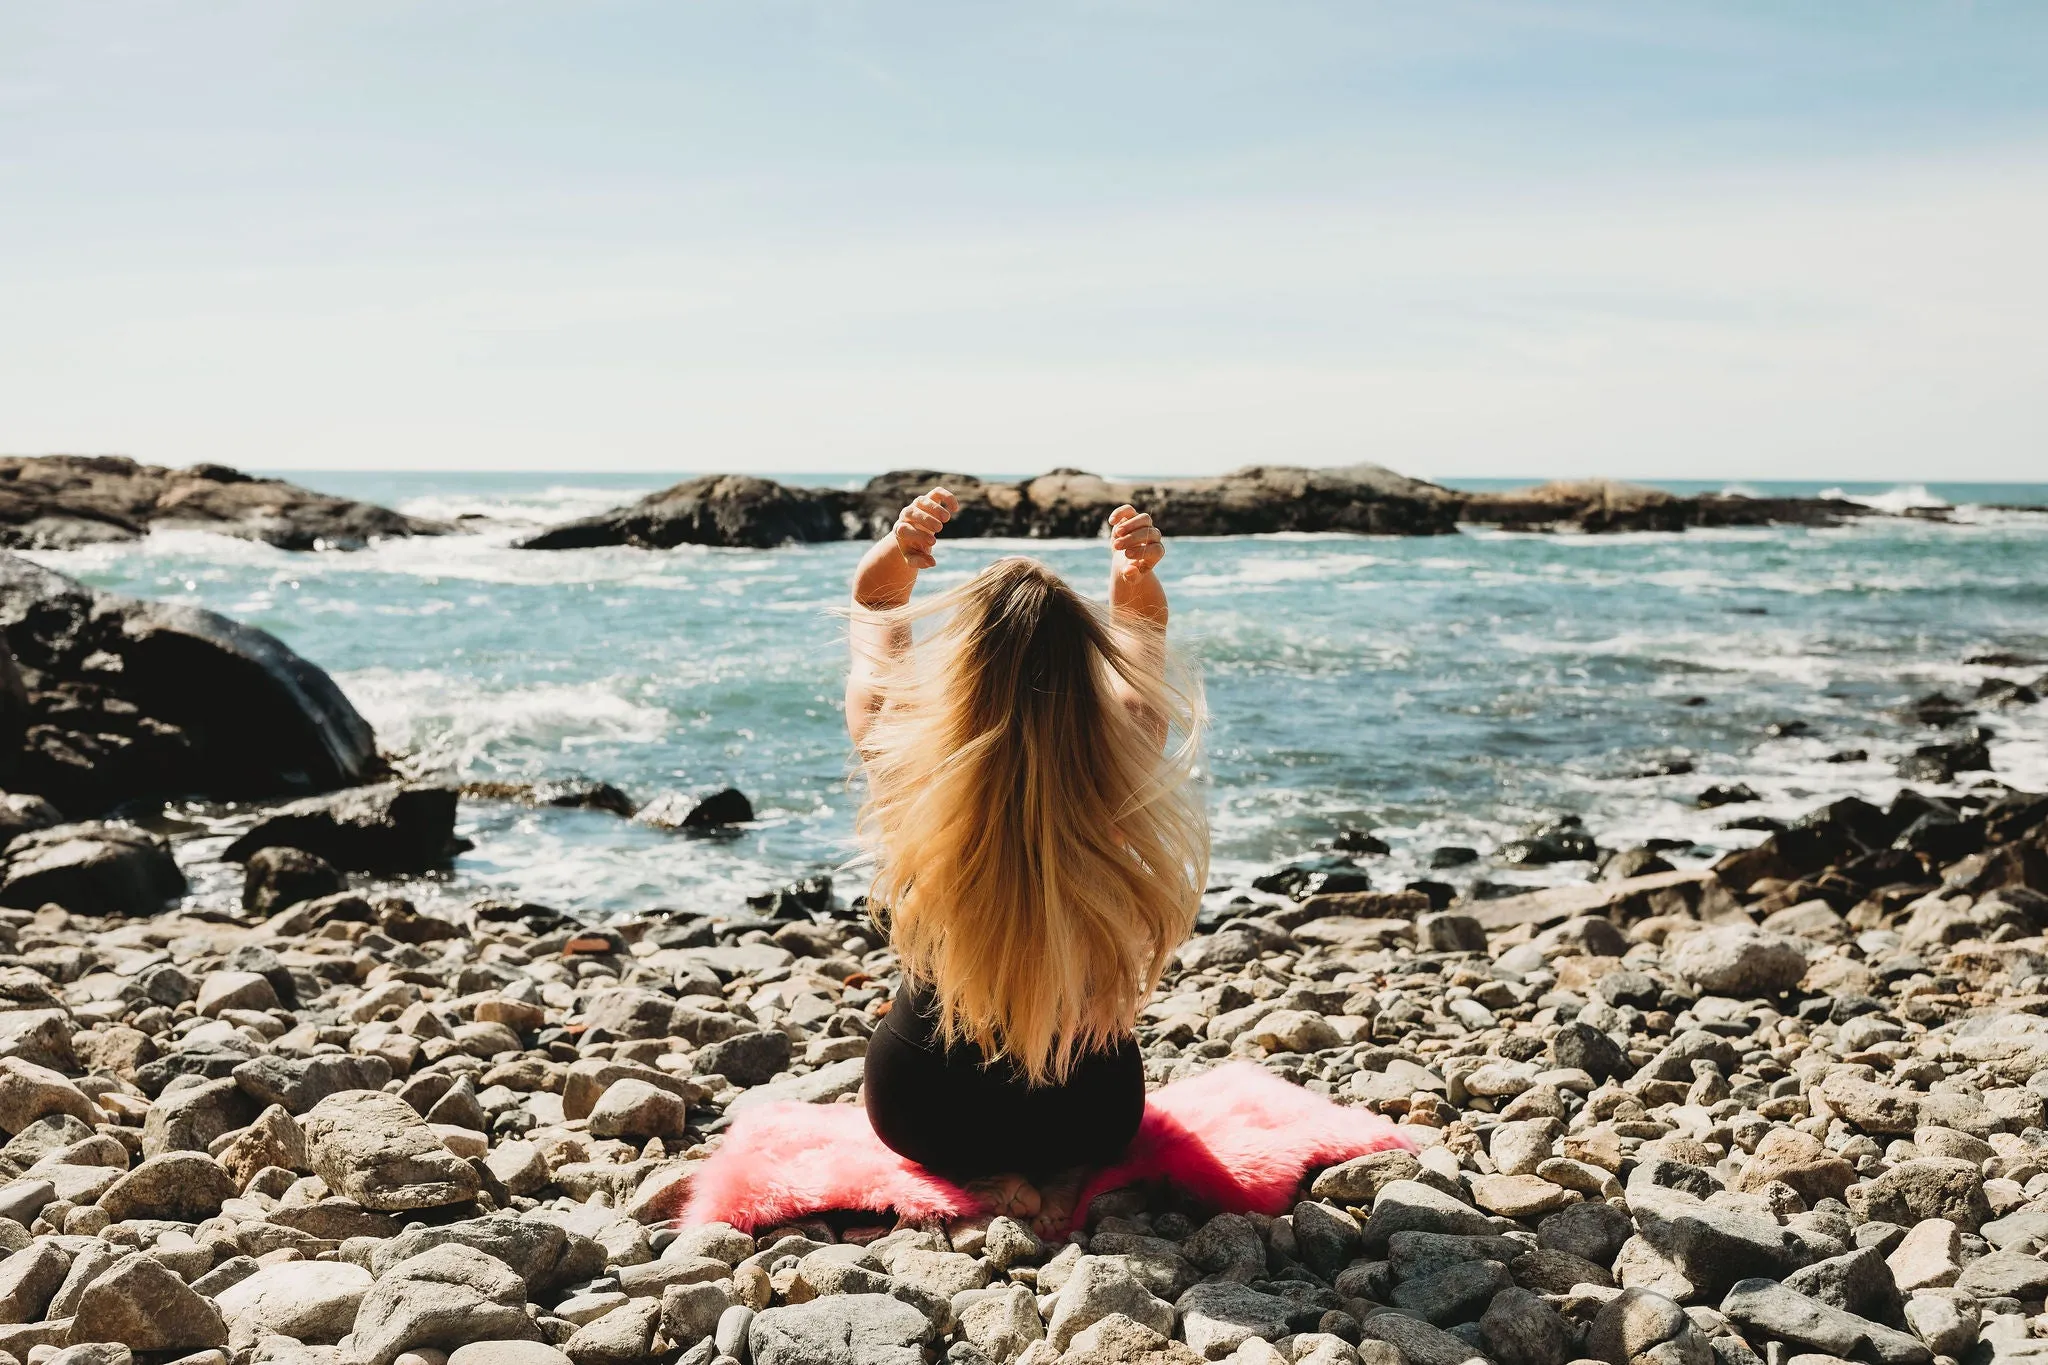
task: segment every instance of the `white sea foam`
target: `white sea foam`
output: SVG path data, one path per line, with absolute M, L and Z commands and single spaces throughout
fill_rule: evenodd
M 477 679 L 437 669 L 401 671 L 380 668 L 338 673 L 337 682 L 378 734 L 384 747 L 407 754 L 417 769 L 471 777 L 500 771 L 539 776 L 541 763 L 600 743 L 649 743 L 663 736 L 675 720 L 666 709 L 625 695 L 631 684 L 620 680 L 494 688 Z
M 1935 495 L 1923 484 L 1898 485 L 1881 493 L 1860 495 L 1847 493 L 1842 487 L 1826 488 L 1819 494 L 1820 498 L 1846 501 L 1894 514 L 1901 514 L 1910 510 L 1943 509 L 1952 506 L 1948 501 Z

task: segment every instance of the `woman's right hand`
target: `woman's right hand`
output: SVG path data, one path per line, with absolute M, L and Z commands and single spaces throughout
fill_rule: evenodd
M 893 528 L 892 535 L 904 557 L 913 567 L 921 570 L 935 566 L 933 550 L 940 532 L 958 511 L 958 501 L 946 488 L 939 486 L 922 495 L 902 510 Z

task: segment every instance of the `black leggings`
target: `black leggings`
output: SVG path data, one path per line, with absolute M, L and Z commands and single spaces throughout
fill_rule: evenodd
M 1137 1038 L 1126 1036 L 1114 1049 L 1082 1057 L 1065 1083 L 1033 1087 L 1008 1063 L 986 1066 L 979 1049 L 968 1043 L 944 1050 L 932 1037 L 928 1002 L 903 990 L 869 1042 L 865 1067 L 865 1104 L 874 1132 L 893 1151 L 934 1173 L 959 1181 L 1014 1171 L 1037 1180 L 1074 1167 L 1105 1167 L 1120 1159 L 1139 1128 L 1145 1101 L 1143 1064 Z

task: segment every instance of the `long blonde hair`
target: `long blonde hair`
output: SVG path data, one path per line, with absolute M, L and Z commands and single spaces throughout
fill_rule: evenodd
M 905 643 L 915 621 L 943 614 L 944 625 L 878 664 L 880 706 L 859 744 L 869 781 L 858 829 L 876 864 L 870 902 L 885 912 L 904 973 L 933 989 L 943 1042 L 972 1041 L 989 1059 L 1008 1058 L 1035 1084 L 1065 1079 L 1077 1059 L 1127 1033 L 1177 947 L 1190 932 L 1207 876 L 1209 836 L 1194 778 L 1203 711 L 1197 682 L 1168 679 L 1168 658 L 1158 626 L 1120 621 L 1081 596 L 1042 563 L 1022 557 L 1000 559 L 967 583 L 918 606 L 873 614 Z

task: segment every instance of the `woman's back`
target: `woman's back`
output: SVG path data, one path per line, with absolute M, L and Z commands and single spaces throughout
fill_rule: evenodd
M 1190 929 L 1206 876 L 1206 829 L 1191 781 L 1200 717 L 1198 694 L 1166 682 L 1166 596 L 1152 572 L 1164 549 L 1148 518 L 1124 507 L 1112 516 L 1111 608 L 1104 613 L 1036 561 L 1006 558 L 918 611 L 908 608 L 911 587 L 955 505 L 942 488 L 915 502 L 857 571 L 847 718 L 869 781 L 860 827 L 877 867 L 870 900 L 885 909 L 906 985 L 870 1049 L 867 1103 L 878 1134 L 910 1158 L 960 1176 L 966 1163 L 1013 1171 L 1027 1154 L 1054 1165 L 1115 1157 L 1142 1114 L 1144 1078 L 1132 1029 L 1137 1011 Z M 948 619 L 929 641 L 912 644 L 913 620 L 944 611 Z

